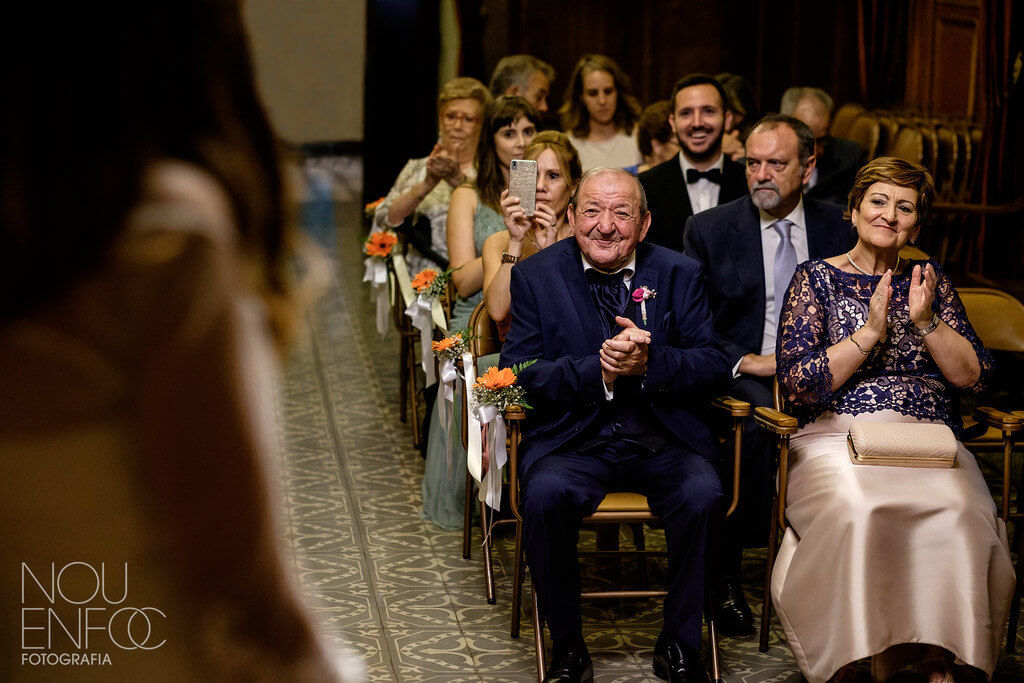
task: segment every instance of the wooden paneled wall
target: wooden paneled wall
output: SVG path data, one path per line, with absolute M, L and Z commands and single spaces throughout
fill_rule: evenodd
M 983 94 L 985 86 L 984 53 L 984 0 L 914 0 L 911 4 L 910 31 L 908 37 L 908 51 L 906 104 L 932 114 L 945 115 L 982 122 L 986 114 Z

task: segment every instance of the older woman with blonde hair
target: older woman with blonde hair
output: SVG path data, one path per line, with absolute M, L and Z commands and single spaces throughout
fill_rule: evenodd
M 794 655 L 808 681 L 854 680 L 853 661 L 870 656 L 872 675 L 881 681 L 902 665 L 916 664 L 930 683 L 950 682 L 955 661 L 992 674 L 1014 584 L 1005 530 L 973 455 L 957 442 L 957 463 L 950 469 L 863 465 L 851 460 L 846 435 L 857 422 L 948 425 L 956 434 L 962 427 L 954 406 L 958 393 L 979 391 L 992 368 L 992 358 L 982 346 L 949 279 L 934 261 L 906 261 L 899 251 L 920 234 L 934 195 L 933 180 L 924 168 L 896 158 L 878 158 L 862 168 L 849 195 L 848 213 L 859 240 L 849 253 L 798 265 L 781 310 L 776 352 L 779 385 L 801 428 L 792 439 L 786 532 L 773 573 L 772 595 Z
M 476 176 L 474 161 L 484 108 L 491 102 L 491 94 L 479 80 L 460 76 L 446 83 L 438 95 L 437 106 L 439 138 L 429 156 L 409 160 L 403 168 L 393 186 L 376 210 L 374 218 L 375 229 L 395 228 L 411 216 L 424 216 L 429 220 L 431 228 L 430 248 L 435 257 L 447 260 L 448 256 L 446 230 L 448 210 L 453 190 L 465 182 L 474 180 Z M 421 255 L 412 254 L 409 259 L 410 267 L 414 273 L 433 264 Z

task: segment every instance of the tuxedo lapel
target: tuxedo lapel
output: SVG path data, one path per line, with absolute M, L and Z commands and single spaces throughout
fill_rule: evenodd
M 641 242 L 637 247 L 636 271 L 632 280 L 627 310 L 633 313 L 630 317 L 638 327 L 653 331 L 660 317 L 661 301 L 656 295 L 646 301 L 647 318 L 646 324 L 643 320 L 641 304 L 632 300 L 632 292 L 642 287 L 656 293 L 658 289 L 658 271 L 650 265 L 650 249 Z
M 587 348 L 598 348 L 605 339 L 601 327 L 598 311 L 583 273 L 581 257 L 578 247 L 574 245 L 561 254 L 560 268 L 568 293 L 579 319 L 580 327 L 587 342 Z

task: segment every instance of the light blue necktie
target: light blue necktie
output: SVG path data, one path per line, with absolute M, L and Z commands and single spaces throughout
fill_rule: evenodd
M 790 221 L 782 219 L 775 222 L 772 226 L 779 236 L 780 240 L 774 258 L 774 279 L 775 301 L 774 305 L 776 322 L 779 322 L 786 291 L 794 274 L 797 261 L 795 248 L 791 240 L 790 232 L 793 225 Z

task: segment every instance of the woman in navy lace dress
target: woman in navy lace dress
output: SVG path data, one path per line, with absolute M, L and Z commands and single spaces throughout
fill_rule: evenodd
M 792 649 L 808 681 L 853 680 L 852 662 L 871 655 L 873 676 L 882 680 L 896 668 L 914 662 L 931 683 L 950 681 L 953 663 L 966 664 L 992 674 L 1015 580 L 1004 528 L 973 456 L 961 444 L 954 469 L 864 466 L 850 462 L 845 438 L 852 420 L 943 423 L 958 431 L 961 427 L 953 406 L 957 392 L 978 392 L 992 367 L 991 356 L 983 349 L 947 276 L 931 261 L 907 261 L 899 257 L 900 248 L 916 239 L 935 192 L 932 179 L 922 167 L 894 158 L 879 158 L 863 167 L 849 196 L 848 210 L 859 241 L 848 254 L 798 265 L 782 310 L 777 344 L 778 376 L 789 410 L 798 417 L 801 429 L 793 438 L 787 513 L 789 524 L 774 570 L 771 592 Z

